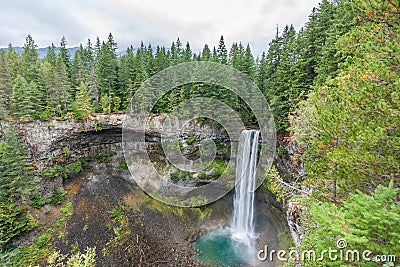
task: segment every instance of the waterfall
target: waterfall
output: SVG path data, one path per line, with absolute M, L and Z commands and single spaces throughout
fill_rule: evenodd
M 255 237 L 254 224 L 254 193 L 256 185 L 257 156 L 258 148 L 259 131 L 253 130 L 244 130 L 240 136 L 238 147 L 236 173 L 236 181 L 233 216 L 231 226 L 232 237 L 236 239 L 245 245 L 249 254 L 251 252 L 252 244 Z
M 235 193 L 233 205 L 233 215 L 229 226 L 215 229 L 214 231 L 203 237 L 196 242 L 196 246 L 199 250 L 199 257 L 203 261 L 213 266 L 243 266 L 242 263 L 246 266 L 259 266 L 260 261 L 257 261 L 256 244 L 256 237 L 254 219 L 254 197 L 256 186 L 257 156 L 258 154 L 258 143 L 260 132 L 255 130 L 243 130 L 240 136 L 238 147 L 236 167 L 236 180 Z

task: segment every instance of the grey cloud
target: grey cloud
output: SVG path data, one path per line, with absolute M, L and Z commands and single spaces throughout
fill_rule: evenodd
M 293 23 L 298 27 L 307 20 L 307 16 L 318 0 L 297 1 L 293 0 L 245 0 L 234 3 L 228 1 L 215 3 L 207 0 L 201 3 L 193 2 L 182 7 L 174 0 L 168 2 L 153 0 L 148 2 L 125 0 L 114 1 L 110 0 L 77 0 L 63 1 L 45 0 L 29 1 L 16 0 L 3 3 L 0 12 L 2 20 L 2 29 L 0 35 L 0 47 L 5 47 L 10 41 L 15 45 L 23 45 L 24 37 L 29 33 L 40 46 L 46 46 L 53 42 L 58 46 L 61 36 L 65 36 L 70 46 L 78 45 L 82 42 L 86 42 L 87 38 L 94 39 L 97 35 L 102 39 L 107 38 L 108 33 L 112 32 L 121 49 L 125 49 L 129 45 L 139 45 L 141 40 L 147 44 L 168 46 L 179 37 L 184 44 L 188 39 L 194 52 L 199 52 L 206 42 L 211 46 L 218 45 L 220 35 L 224 35 L 228 47 L 234 42 L 250 43 L 254 53 L 259 54 L 266 49 L 269 42 L 275 31 L 276 24 L 282 25 Z M 213 11 L 208 15 L 208 10 Z

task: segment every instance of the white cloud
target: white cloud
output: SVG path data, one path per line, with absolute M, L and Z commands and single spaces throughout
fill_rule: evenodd
M 43 0 L 31 1 L 16 0 L 3 3 L 0 12 L 2 20 L 2 30 L 0 36 L 0 47 L 6 46 L 10 41 L 16 46 L 22 45 L 27 34 L 31 34 L 36 42 L 41 47 L 46 46 L 53 42 L 57 45 L 64 34 L 70 46 L 75 46 L 89 38 L 94 39 L 98 36 L 103 40 L 111 31 L 122 50 L 132 43 L 135 47 L 142 41 L 156 45 L 162 45 L 169 46 L 178 36 L 184 44 L 188 40 L 194 51 L 200 51 L 206 42 L 211 46 L 217 45 L 220 35 L 224 35 L 228 48 L 232 42 L 249 43 L 256 55 L 267 48 L 268 42 L 275 33 L 276 23 L 282 26 L 293 23 L 297 29 L 306 22 L 313 6 L 317 6 L 318 0 L 307 0 L 303 1 L 289 0 L 243 0 L 236 2 L 225 0 L 182 1 L 178 0 L 150 0 L 144 1 L 132 0 L 91 0 L 85 1 L 79 0 L 63 1 Z

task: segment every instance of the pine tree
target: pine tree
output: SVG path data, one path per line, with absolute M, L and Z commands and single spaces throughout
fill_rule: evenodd
M 210 50 L 208 45 L 206 43 L 202 51 L 200 58 L 200 60 L 205 61 L 210 61 L 211 59 L 211 50 Z
M 158 72 L 170 66 L 169 57 L 168 59 L 167 53 L 165 47 L 163 47 L 157 46 L 155 54 L 155 60 L 154 58 L 155 64 L 155 72 Z
M 185 50 L 183 52 L 183 62 L 190 62 L 192 58 L 193 55 L 189 42 L 187 42 L 185 48 Z
M 154 64 L 155 64 L 154 59 L 153 49 L 151 45 L 152 44 L 149 44 L 146 49 L 145 52 L 146 71 L 148 73 L 149 77 L 155 74 L 156 72 L 155 73 L 156 68 Z
M 71 68 L 72 69 L 71 80 L 71 87 L 77 87 L 83 82 L 85 83 L 87 78 L 89 74 L 88 73 L 89 69 L 85 66 L 85 51 L 82 45 L 80 45 L 80 47 L 75 53 Z
M 119 64 L 118 81 L 121 89 L 122 87 L 123 89 L 121 93 L 122 93 L 122 107 L 125 109 L 128 105 L 128 101 L 129 103 L 130 99 L 134 92 L 133 88 L 133 84 L 135 77 L 134 69 L 135 59 L 132 46 L 131 46 L 129 47 L 128 47 L 125 54 L 120 57 Z
M 24 143 L 20 139 L 16 130 L 12 124 L 9 128 L 5 134 L 5 140 L 0 142 L 0 202 L 6 202 L 10 201 L 14 203 L 26 199 L 27 194 L 34 189 L 37 181 L 33 174 L 31 163 L 27 161 L 28 153 Z
M 89 118 L 93 112 L 93 108 L 91 104 L 91 98 L 88 92 L 88 88 L 87 87 L 84 83 L 82 80 L 77 90 L 77 93 L 74 101 L 71 106 L 72 106 L 72 111 L 74 115 L 74 117 L 81 120 Z
M 21 62 L 22 74 L 28 83 L 32 81 L 37 81 L 38 70 L 39 62 L 38 54 L 36 50 L 37 46 L 34 41 L 32 37 L 28 35 L 25 42 L 22 54 L 21 55 Z
M 6 54 L 5 53 L 7 65 L 9 69 L 10 79 L 12 81 L 16 78 L 18 74 L 23 75 L 21 63 L 19 54 L 17 53 L 10 43 L 8 46 Z
M 224 40 L 223 36 L 221 36 L 219 43 L 219 45 L 217 51 L 219 62 L 222 64 L 227 64 L 228 60 L 227 55 L 227 51 Z
M 64 64 L 68 79 L 69 84 L 71 81 L 71 58 L 68 50 L 66 46 L 67 45 L 67 41 L 65 37 L 63 36 L 60 43 L 60 49 L 58 54 L 58 58 L 60 58 Z
M 18 206 L 13 203 L 8 201 L 6 202 L 1 201 L 0 204 L 0 248 L 8 244 L 11 239 L 20 235 L 23 233 L 28 231 L 32 229 L 32 227 L 29 222 L 28 216 L 24 212 L 22 207 Z
M 99 37 L 97 35 L 96 40 L 96 41 L 94 49 L 95 56 L 98 60 L 99 55 L 101 50 L 102 44 Z
M 9 70 L 9 65 L 8 67 L 6 56 L 6 52 L 2 51 L 0 51 L 0 120 L 5 119 L 8 117 L 8 113 L 10 109 L 10 100 L 12 93 L 12 85 L 11 78 Z
M 19 75 L 14 81 L 12 98 L 13 100 L 13 111 L 16 118 L 22 119 L 35 118 L 39 118 L 41 113 L 40 100 L 40 93 L 35 82 L 31 82 L 28 84 L 25 78 Z
M 52 42 L 51 46 L 48 47 L 44 60 L 44 62 L 47 62 L 54 66 L 56 65 L 56 59 L 57 57 L 56 52 L 56 48 Z
M 22 208 L 19 204 L 27 199 L 27 196 L 35 187 L 37 180 L 33 175 L 31 163 L 27 161 L 28 153 L 24 143 L 20 139 L 17 132 L 11 123 L 5 134 L 4 140 L 0 141 L 0 247 L 7 244 L 12 238 L 32 229 L 27 217 Z
M 328 247 L 336 247 L 337 240 L 342 239 L 346 240 L 347 249 L 359 252 L 359 259 L 362 259 L 362 252 L 367 250 L 372 252 L 370 258 L 372 259 L 374 255 L 391 255 L 400 249 L 398 227 L 400 223 L 400 208 L 396 202 L 396 195 L 399 190 L 393 187 L 393 181 L 386 187 L 379 185 L 372 195 L 365 194 L 357 190 L 351 196 L 349 200 L 345 201 L 343 207 L 331 203 L 305 202 L 303 209 L 307 211 L 308 215 L 306 220 L 304 220 L 307 233 L 301 243 L 299 254 L 307 250 L 311 250 L 315 251 L 316 255 L 320 255 Z M 301 262 L 302 266 L 359 266 L 359 261 L 354 261 L 348 260 L 344 257 L 338 257 L 334 262 L 327 257 L 318 262 L 308 261 L 306 259 Z M 365 266 L 376 266 L 377 262 L 372 261 L 364 263 Z M 386 266 L 395 266 L 387 264 Z
M 116 44 L 111 37 L 113 36 L 111 34 L 107 43 L 103 43 L 97 59 L 96 72 L 97 70 L 97 86 L 100 96 L 105 95 L 110 95 L 118 92 L 118 72 L 117 74 L 118 65 L 116 52 Z
M 63 116 L 70 110 L 69 107 L 70 104 L 73 100 L 75 94 L 75 90 L 71 86 L 69 82 L 68 74 L 66 65 L 64 63 L 63 57 L 59 55 L 57 58 L 56 65 L 54 70 L 55 80 L 55 91 L 58 104 L 59 110 L 59 116 Z

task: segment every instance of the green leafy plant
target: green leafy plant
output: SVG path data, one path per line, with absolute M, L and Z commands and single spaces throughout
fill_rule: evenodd
M 118 164 L 118 168 L 125 170 L 128 170 L 128 166 L 126 162 L 124 161 L 120 161 Z

